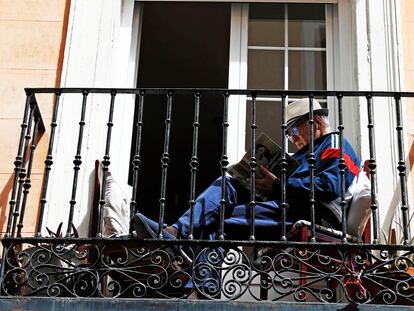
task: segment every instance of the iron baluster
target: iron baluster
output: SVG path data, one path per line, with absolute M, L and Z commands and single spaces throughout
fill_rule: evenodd
M 374 122 L 373 117 L 372 94 L 366 94 L 367 103 L 368 123 L 369 149 L 370 156 L 369 163 L 368 168 L 369 166 L 369 171 L 371 183 L 371 206 L 373 222 L 373 244 L 378 244 L 378 234 L 379 230 L 378 226 L 378 209 L 376 197 L 376 168 L 375 145 Z
M 36 103 L 34 100 L 34 94 L 31 99 L 29 111 L 29 115 L 28 124 L 26 129 L 26 133 L 24 139 L 24 144 L 22 160 L 23 160 L 19 172 L 18 188 L 16 200 L 16 204 L 14 208 L 13 217 L 11 237 L 15 235 L 17 223 L 20 212 L 20 205 L 23 188 L 24 180 L 25 182 L 26 172 L 25 164 L 27 157 L 31 135 L 31 129 L 33 120 L 33 116 Z
M 224 223 L 226 200 L 226 176 L 228 161 L 227 151 L 228 129 L 229 124 L 228 123 L 228 105 L 230 93 L 226 92 L 224 94 L 223 120 L 222 127 L 222 136 L 223 140 L 222 145 L 222 154 L 220 162 L 221 168 L 221 195 L 219 213 L 220 217 L 219 218 L 219 229 L 218 236 L 219 240 L 224 240 Z
M 406 173 L 405 156 L 405 152 L 403 136 L 402 116 L 401 99 L 399 95 L 395 96 L 396 119 L 397 123 L 396 128 L 397 132 L 398 148 L 398 155 L 399 159 L 397 168 L 399 172 L 400 180 L 401 202 L 401 206 L 403 225 L 403 241 L 404 245 L 408 245 L 410 243 L 409 240 L 410 223 L 409 218 L 409 208 L 407 196 L 407 184 Z
M 82 95 L 83 95 L 81 112 L 81 116 L 79 124 L 78 140 L 77 145 L 77 149 L 75 157 L 73 162 L 74 166 L 74 172 L 72 188 L 72 193 L 70 203 L 70 208 L 68 220 L 66 236 L 70 238 L 72 228 L 73 220 L 74 208 L 76 204 L 76 197 L 78 177 L 81 163 L 82 165 L 81 149 L 82 151 L 83 132 L 85 123 L 86 105 L 87 101 L 87 97 L 89 93 L 87 90 L 83 90 Z
M 11 231 L 13 216 L 14 209 L 16 202 L 17 184 L 21 167 L 23 163 L 23 154 L 22 156 L 24 141 L 25 133 L 27 128 L 28 116 L 30 103 L 31 101 L 32 93 L 26 92 L 26 100 L 21 128 L 18 151 L 14 163 L 14 171 L 13 184 L 11 198 L 9 202 L 9 211 L 6 230 L 5 237 L 11 237 Z
M 315 196 L 314 181 L 315 175 L 315 165 L 314 142 L 314 123 L 313 117 L 314 119 L 313 108 L 313 97 L 311 93 L 309 96 L 309 118 L 308 122 L 309 126 L 309 154 L 308 159 L 310 178 L 310 195 L 309 199 L 310 209 L 311 231 L 310 242 L 316 242 L 315 235 Z
M 282 149 L 283 149 L 281 163 L 280 162 L 281 170 L 281 201 L 280 205 L 282 210 L 282 232 L 281 241 L 287 241 L 286 234 L 286 212 L 288 205 L 286 195 L 287 173 L 287 167 L 288 163 L 286 157 L 287 150 L 286 131 L 287 126 L 286 121 L 286 106 L 287 108 L 286 96 L 284 93 L 282 96 L 282 101 L 281 106 L 282 104 L 281 115 L 281 127 Z
M 159 213 L 159 227 L 158 238 L 162 239 L 163 237 L 162 230 L 163 232 L 166 201 L 167 176 L 168 169 L 170 160 L 169 150 L 171 130 L 172 116 L 172 106 L 173 92 L 169 91 L 167 93 L 167 107 L 165 123 L 164 148 L 163 154 L 161 160 L 162 165 L 161 186 L 161 192 L 159 202 L 160 202 Z
M 45 208 L 47 201 L 47 194 L 49 179 L 51 168 L 53 164 L 53 158 L 52 154 L 53 150 L 55 136 L 55 132 L 57 125 L 57 118 L 60 101 L 61 92 L 59 89 L 55 94 L 55 102 L 53 108 L 52 120 L 50 127 L 51 127 L 47 154 L 45 162 L 44 161 L 45 165 L 43 181 L 41 193 L 41 197 L 38 217 L 35 236 L 40 237 L 42 228 Z
M 31 175 L 33 163 L 34 156 L 35 152 L 38 133 L 39 132 L 40 118 L 39 116 L 34 116 L 34 124 L 32 136 L 32 142 L 30 146 L 30 151 L 27 172 L 26 177 L 23 186 L 23 197 L 22 204 L 20 209 L 20 213 L 19 222 L 17 225 L 17 236 L 20 237 L 22 231 L 25 212 L 28 197 L 31 186 Z
M 103 177 L 101 183 L 101 190 L 99 203 L 98 214 L 98 221 L 97 236 L 102 238 L 102 233 L 103 215 L 105 203 L 106 181 L 108 173 L 110 163 L 110 150 L 113 121 L 114 105 L 115 103 L 116 91 L 112 91 L 111 94 L 109 113 L 107 125 L 107 134 L 106 139 L 105 154 L 103 158 L 102 165 L 102 175 Z
M 253 241 L 255 240 L 255 214 L 256 200 L 255 202 L 256 194 L 256 185 L 255 187 L 256 175 L 257 164 L 256 157 L 256 127 L 257 129 L 256 120 L 256 96 L 253 92 L 252 96 L 251 107 L 251 144 L 250 149 L 251 147 L 250 171 L 251 172 L 250 177 L 250 189 L 251 187 L 250 196 L 249 208 L 250 224 L 250 240 Z
M 196 91 L 195 96 L 195 101 L 193 129 L 192 155 L 190 165 L 191 172 L 190 189 L 190 199 L 189 203 L 190 209 L 190 219 L 188 239 L 193 239 L 194 214 L 195 198 L 196 178 L 199 164 L 198 159 L 198 142 L 199 130 L 200 122 L 199 124 L 200 101 L 200 93 Z
M 138 112 L 136 125 L 137 129 L 135 147 L 135 152 L 134 157 L 132 162 L 133 168 L 133 188 L 131 201 L 130 206 L 130 215 L 131 221 L 133 216 L 137 210 L 137 205 L 138 183 L 139 171 L 141 167 L 142 163 L 141 156 L 141 148 L 143 125 L 143 110 L 144 106 L 145 92 L 141 90 L 139 93 Z M 131 225 L 130 231 L 131 233 L 133 229 Z
M 344 129 L 343 120 L 343 106 L 342 100 L 343 98 L 341 94 L 337 94 L 338 108 L 338 122 L 339 140 L 340 156 L 338 166 L 340 178 L 341 201 L 340 203 L 342 215 L 341 223 L 342 221 L 342 241 L 347 242 L 346 236 L 347 230 L 346 223 L 347 215 L 346 217 L 347 211 L 347 203 L 345 199 L 345 182 L 346 166 L 344 158 L 344 138 L 343 133 Z

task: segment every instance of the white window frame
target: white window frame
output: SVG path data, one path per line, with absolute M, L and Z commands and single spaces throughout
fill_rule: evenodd
M 334 44 L 333 27 L 334 23 L 333 12 L 333 8 L 329 5 L 325 6 L 326 10 L 326 48 L 300 48 L 287 46 L 288 35 L 287 34 L 288 28 L 285 26 L 285 47 L 260 47 L 248 45 L 248 21 L 249 3 L 232 3 L 231 20 L 229 70 L 229 89 L 236 88 L 247 89 L 247 57 L 249 49 L 289 51 L 326 51 L 327 86 L 327 90 L 331 90 L 335 88 L 334 69 Z M 229 138 L 228 154 L 230 163 L 236 162 L 242 157 L 245 152 L 245 135 L 246 129 L 245 125 L 246 117 L 246 96 L 238 96 L 231 98 L 229 109 Z M 330 118 L 331 124 L 336 125 L 338 119 L 336 105 L 331 97 L 327 103 L 330 110 Z M 284 88 L 288 90 L 288 70 L 285 69 Z M 304 3 L 337 3 L 330 1 L 300 1 Z M 297 3 L 297 1 L 266 1 L 274 3 L 286 3 L 293 2 Z M 258 98 L 258 100 L 268 101 L 269 100 L 273 101 L 276 99 L 266 98 Z M 288 66 L 287 53 L 284 53 L 285 57 L 285 66 Z M 251 2 L 263 2 L 261 1 L 248 1 Z M 285 17 L 287 12 L 285 8 Z
M 61 87 L 96 87 L 135 88 L 137 79 L 139 35 L 141 27 L 142 5 L 133 0 L 113 1 L 94 1 L 72 0 L 70 8 L 61 82 Z M 63 95 L 60 105 L 53 157 L 54 164 L 51 171 L 45 215 L 45 225 L 54 230 L 62 220 L 66 227 L 71 188 L 61 180 L 71 181 L 73 177 L 73 160 L 75 153 L 73 139 L 77 138 L 77 128 L 73 126 L 79 121 L 81 97 Z M 102 121 L 108 118 L 108 101 L 110 97 L 97 94 L 89 94 L 88 101 L 82 150 L 82 163 L 79 173 L 75 211 L 73 221 L 81 237 L 87 235 L 89 227 L 89 220 L 93 189 L 92 179 L 94 168 L 94 160 L 103 158 L 104 153 L 102 147 L 105 143 L 106 131 L 101 129 Z M 111 144 L 111 169 L 121 183 L 126 183 L 128 178 L 135 98 L 131 95 L 117 95 Z M 67 145 L 62 153 L 62 145 Z
M 327 44 L 325 48 L 311 47 L 289 47 L 288 44 L 289 39 L 288 28 L 288 9 L 286 5 L 284 7 L 284 47 L 262 46 L 247 45 L 248 51 L 253 50 L 284 51 L 284 68 L 285 66 L 284 75 L 284 89 L 289 89 L 288 80 L 289 82 L 288 58 L 289 51 L 325 51 L 327 55 L 328 53 L 332 53 L 332 47 Z M 326 37 L 326 41 L 332 42 L 331 37 L 332 29 L 332 25 L 326 22 L 326 31 L 327 35 Z M 331 16 L 327 16 L 333 13 L 331 11 L 327 6 L 325 6 L 326 12 L 325 11 L 326 21 L 331 20 Z M 333 82 L 328 80 L 328 75 L 331 79 L 331 75 L 328 74 L 329 71 L 334 72 L 328 69 L 328 60 L 327 62 L 327 86 Z M 247 11 L 244 15 L 248 17 L 248 4 L 242 7 Z M 259 100 L 266 100 L 266 98 L 262 98 Z M 328 58 L 328 54 L 326 57 Z

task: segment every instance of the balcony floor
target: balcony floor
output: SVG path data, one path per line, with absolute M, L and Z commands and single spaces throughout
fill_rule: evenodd
M 57 298 L 35 297 L 0 298 L 0 310 L 10 310 L 17 311 L 21 310 L 30 311 L 58 310 L 73 311 L 88 311 L 92 310 L 97 311 L 103 310 L 114 311 L 144 310 L 147 311 L 184 311 L 188 310 L 207 311 L 217 310 L 224 311 L 245 311 L 249 310 L 268 311 L 277 309 L 278 311 L 293 310 L 305 310 L 307 309 L 316 311 L 333 310 L 358 310 L 362 311 L 367 310 L 412 310 L 411 306 L 370 305 L 355 305 L 318 303 L 262 302 L 207 301 L 201 300 L 186 300 L 170 299 L 166 300 L 162 299 L 109 299 L 87 298 Z

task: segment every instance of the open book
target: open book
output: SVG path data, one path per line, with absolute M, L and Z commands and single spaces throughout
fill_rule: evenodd
M 258 168 L 261 164 L 276 176 L 280 178 L 281 174 L 281 165 L 283 153 L 283 149 L 266 134 L 262 132 L 256 139 L 255 154 L 257 166 L 256 173 L 256 178 L 262 178 L 263 176 Z M 248 189 L 250 189 L 250 171 L 251 149 L 249 149 L 239 162 L 228 167 L 227 172 L 244 186 Z M 286 153 L 287 169 L 287 176 L 297 167 L 298 163 L 293 157 Z

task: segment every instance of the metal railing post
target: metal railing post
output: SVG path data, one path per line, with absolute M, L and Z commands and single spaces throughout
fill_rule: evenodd
M 340 203 L 342 216 L 341 223 L 342 221 L 342 241 L 347 242 L 346 234 L 347 234 L 347 203 L 345 199 L 345 184 L 346 166 L 344 158 L 344 138 L 343 131 L 344 133 L 343 116 L 343 106 L 342 100 L 343 98 L 341 94 L 337 94 L 338 108 L 338 122 L 339 140 L 340 156 L 338 165 L 340 178 L 340 187 L 341 199 Z
M 36 105 L 36 103 L 33 99 L 31 96 L 29 111 L 28 123 L 27 124 L 26 133 L 24 137 L 24 145 L 22 158 L 22 162 L 20 166 L 19 174 L 18 187 L 13 216 L 11 231 L 12 238 L 15 234 L 16 229 L 19 215 L 20 215 L 20 206 L 25 179 L 27 174 L 26 167 L 25 163 L 26 163 L 27 156 L 29 149 L 29 145 L 31 138 L 31 129 L 33 121 L 33 116 Z
M 221 195 L 219 213 L 220 217 L 219 218 L 219 225 L 218 240 L 225 240 L 224 231 L 224 222 L 225 214 L 226 198 L 227 190 L 226 181 L 226 177 L 228 161 L 227 149 L 228 133 L 228 125 L 229 127 L 228 118 L 228 106 L 230 93 L 226 92 L 224 94 L 223 114 L 222 133 L 222 153 L 220 162 L 221 168 Z
M 195 95 L 194 112 L 193 131 L 192 154 L 190 165 L 190 172 L 191 176 L 190 185 L 190 198 L 189 202 L 190 210 L 190 219 L 189 228 L 188 239 L 194 239 L 193 233 L 194 219 L 195 195 L 196 180 L 199 163 L 198 160 L 198 146 L 199 130 L 200 122 L 199 124 L 200 110 L 200 93 L 196 91 Z
M 135 150 L 134 157 L 132 162 L 133 176 L 132 186 L 133 186 L 131 202 L 130 203 L 130 218 L 132 221 L 132 218 L 137 211 L 137 203 L 138 187 L 138 183 L 139 171 L 142 165 L 141 153 L 141 149 L 143 126 L 143 111 L 144 107 L 145 91 L 140 90 L 139 94 L 138 109 L 138 113 L 136 126 L 137 130 L 135 144 Z M 133 229 L 131 225 L 130 231 L 131 233 Z
M 19 142 L 18 151 L 14 163 L 15 167 L 14 168 L 14 172 L 12 192 L 11 197 L 9 203 L 9 211 L 6 230 L 5 237 L 11 237 L 11 231 L 13 219 L 13 214 L 16 204 L 17 185 L 19 177 L 20 171 L 24 161 L 23 154 L 23 148 L 25 133 L 28 125 L 27 125 L 29 113 L 29 108 L 31 100 L 32 94 L 31 92 L 26 92 L 26 99 L 24 112 L 23 116 L 23 120 L 21 124 L 21 130 Z
M 368 122 L 367 129 L 368 127 L 369 149 L 370 156 L 369 163 L 369 171 L 371 183 L 371 206 L 373 221 L 373 244 L 378 244 L 378 234 L 379 230 L 378 217 L 378 209 L 376 197 L 376 186 L 377 182 L 376 177 L 377 170 L 376 172 L 377 164 L 376 166 L 375 145 L 375 141 L 374 122 L 373 115 L 372 98 L 372 94 L 366 94 L 367 106 Z
M 286 128 L 287 130 L 286 117 L 287 99 L 285 94 L 282 94 L 281 113 L 281 128 L 282 150 L 283 150 L 282 155 L 281 164 L 280 162 L 281 168 L 281 201 L 280 205 L 282 210 L 282 232 L 281 241 L 286 241 L 287 240 L 286 236 L 287 232 L 286 227 L 286 213 L 288 206 L 286 193 L 287 175 L 287 168 L 288 164 L 286 156 L 287 151 L 287 147 Z
M 161 187 L 159 203 L 160 203 L 159 210 L 159 225 L 158 238 L 163 239 L 163 233 L 165 211 L 166 201 L 167 179 L 167 175 L 170 161 L 170 157 L 169 150 L 171 134 L 172 112 L 173 92 L 169 91 L 167 93 L 167 108 L 165 122 L 164 147 L 162 156 L 161 160 L 162 166 L 161 183 Z
M 98 217 L 97 236 L 102 238 L 102 226 L 103 222 L 105 201 L 106 183 L 110 163 L 110 153 L 111 139 L 113 123 L 114 105 L 115 103 L 116 91 L 112 91 L 111 94 L 109 113 L 107 125 L 107 130 L 105 150 L 105 154 L 103 158 L 102 165 L 102 173 L 101 190 L 99 204 L 98 213 Z M 98 166 L 98 170 L 100 169 Z
M 403 244 L 408 246 L 410 238 L 409 235 L 410 230 L 409 217 L 409 208 L 407 194 L 407 183 L 406 174 L 405 153 L 402 120 L 402 116 L 401 99 L 399 95 L 395 95 L 396 122 L 397 122 L 396 126 L 398 146 L 398 168 L 400 179 L 401 202 L 401 206 L 403 225 Z
M 88 90 L 83 90 L 82 95 L 83 95 L 81 113 L 81 117 L 79 123 L 79 129 L 78 136 L 77 149 L 75 157 L 73 162 L 74 166 L 74 173 L 73 178 L 72 191 L 70 203 L 70 207 L 68 220 L 66 236 L 69 237 L 71 236 L 73 222 L 74 208 L 76 204 L 76 198 L 78 177 L 81 164 L 82 164 L 82 156 L 81 156 L 83 136 L 84 132 L 85 120 L 87 97 L 89 93 Z
M 43 224 L 43 221 L 46 203 L 47 203 L 47 195 L 50 172 L 53 164 L 53 157 L 52 153 L 54 147 L 55 133 L 57 125 L 57 118 L 60 102 L 61 91 L 59 90 L 55 92 L 55 100 L 53 108 L 52 119 L 50 127 L 50 132 L 48 148 L 46 159 L 44 162 L 45 164 L 42 187 L 41 190 L 41 197 L 40 201 L 39 214 L 36 227 L 36 231 L 35 236 L 40 237 Z
M 311 94 L 309 94 L 309 118 L 308 122 L 309 126 L 309 152 L 308 159 L 310 178 L 310 192 L 309 203 L 310 211 L 311 231 L 310 242 L 316 242 L 315 235 L 315 188 L 314 182 L 315 174 L 315 165 L 314 142 L 314 125 L 315 121 L 313 120 L 314 116 L 313 109 L 313 100 L 314 96 Z
M 252 96 L 251 107 L 251 134 L 250 141 L 251 139 L 250 170 L 251 175 L 250 178 L 250 198 L 249 207 L 250 229 L 250 235 L 249 239 L 254 242 L 255 238 L 255 218 L 256 196 L 256 185 L 255 187 L 257 165 L 256 158 L 256 127 L 257 129 L 256 120 L 256 96 L 253 92 Z

